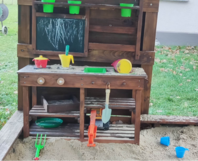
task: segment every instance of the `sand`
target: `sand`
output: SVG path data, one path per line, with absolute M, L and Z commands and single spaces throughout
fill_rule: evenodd
M 141 131 L 140 141 L 140 145 L 128 144 L 118 144 L 110 143 L 112 144 L 97 143 L 95 148 L 85 146 L 88 144 L 86 142 L 82 142 L 75 140 L 67 141 L 63 139 L 59 138 L 53 138 L 47 140 L 45 148 L 41 151 L 39 160 L 181 160 L 181 159 L 176 158 L 175 149 L 176 146 L 183 146 L 191 151 L 186 152 L 185 156 L 182 160 L 198 160 L 198 126 L 189 126 L 185 127 L 160 127 Z M 22 140 L 24 141 L 18 139 L 10 150 L 5 160 L 33 160 L 35 152 L 34 143 L 35 139 L 29 138 Z M 170 136 L 171 140 L 171 145 L 168 147 L 160 145 L 159 141 L 162 136 Z

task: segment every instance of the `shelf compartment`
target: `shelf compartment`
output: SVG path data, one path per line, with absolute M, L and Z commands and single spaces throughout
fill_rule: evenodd
M 134 132 L 135 130 L 134 125 L 124 124 L 110 124 L 110 126 L 109 130 L 106 131 L 102 130 L 97 130 L 96 138 L 95 140 L 96 142 L 106 141 L 114 141 L 115 139 L 115 142 L 120 140 L 121 141 L 125 140 L 128 141 L 133 141 L 134 139 Z M 48 138 L 49 137 L 63 137 L 75 139 L 79 139 L 80 137 L 80 135 L 79 124 L 63 124 L 59 127 L 58 128 L 48 129 L 42 128 L 38 126 L 35 123 L 30 126 L 30 134 L 31 136 L 35 136 L 38 134 L 46 134 Z M 88 125 L 85 125 L 84 136 L 84 141 L 87 141 L 88 139 Z
M 62 113 L 47 113 L 47 112 L 46 108 L 45 110 L 43 106 L 42 106 L 37 105 L 33 106 L 29 113 L 30 116 L 45 117 L 66 117 L 75 118 L 79 118 L 80 116 L 80 112 L 78 111 L 70 111 Z
M 122 109 L 128 110 L 132 111 L 130 110 L 135 110 L 135 104 L 136 104 L 134 99 L 132 98 L 110 98 L 109 103 L 109 108 L 112 109 Z M 85 100 L 85 108 L 88 109 L 105 108 L 105 98 L 95 97 L 86 97 Z

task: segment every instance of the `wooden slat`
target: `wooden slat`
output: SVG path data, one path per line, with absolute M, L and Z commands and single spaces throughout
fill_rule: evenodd
M 115 0 L 117 1 L 113 0 L 94 0 L 94 3 L 97 4 L 104 4 L 119 5 L 121 3 L 133 3 L 134 5 L 138 5 L 138 4 L 137 0 Z M 18 4 L 21 5 L 32 5 L 32 0 L 18 0 Z M 93 3 L 93 0 L 81 0 L 83 4 L 84 3 Z M 56 2 L 65 2 L 65 0 L 56 0 Z
M 106 26 L 96 26 L 92 25 L 89 30 L 95 32 L 100 32 L 111 33 L 115 33 L 130 34 L 135 34 L 136 32 L 136 28 L 132 27 L 122 27 Z
M 84 125 L 85 127 L 84 123 L 85 119 L 84 116 L 84 109 L 85 95 L 85 89 L 84 88 L 80 88 L 80 138 L 81 140 L 84 139 Z
M 87 7 L 85 12 L 86 20 L 85 30 L 84 43 L 84 54 L 86 58 L 88 55 L 88 50 L 89 36 L 89 32 L 90 18 L 90 9 L 88 8 Z
M 163 116 L 155 115 L 151 115 L 143 114 L 145 115 L 141 115 L 141 123 L 146 124 L 165 124 L 169 125 L 167 124 L 178 125 L 198 125 L 198 117 L 193 117 L 177 116 Z
M 140 55 L 140 59 L 139 60 L 135 60 L 135 53 L 133 52 L 115 51 L 101 50 L 89 50 L 88 57 L 84 58 L 75 58 L 75 63 L 76 61 L 95 62 L 100 62 L 111 63 L 116 60 L 121 59 L 129 59 L 132 63 L 133 64 L 143 64 L 150 65 L 154 64 L 154 60 L 155 52 L 153 51 L 142 51 Z M 24 44 L 18 44 L 17 52 L 18 56 L 18 57 L 31 58 L 37 57 L 39 55 L 34 55 L 32 51 L 32 45 Z M 47 58 L 56 60 L 60 60 L 61 59 L 57 56 L 59 55 L 46 55 L 44 54 L 48 51 L 43 51 L 43 56 L 47 57 Z
M 78 15 L 64 14 L 60 14 L 50 13 L 46 13 L 36 12 L 36 17 L 47 17 L 56 18 L 60 18 L 75 19 L 85 19 L 85 16 L 83 15 Z
M 135 52 L 135 45 L 131 45 L 115 44 L 110 44 L 94 43 L 89 43 L 89 49 L 93 49 L 104 50 L 111 50 L 122 51 L 126 51 Z
M 3 127 L 0 131 L 0 160 L 3 160 L 6 155 L 13 144 L 18 137 L 22 130 L 23 126 L 23 113 L 19 111 L 16 111 L 13 115 Z
M 29 112 L 30 108 L 29 95 L 29 87 L 23 87 L 23 115 L 24 113 L 23 119 L 24 119 L 23 134 L 24 138 L 28 137 L 29 135 Z
M 47 113 L 43 106 L 35 106 L 30 110 L 29 114 L 32 116 L 45 117 L 67 117 L 74 118 L 78 118 L 80 115 L 79 111 L 70 111 L 62 113 Z

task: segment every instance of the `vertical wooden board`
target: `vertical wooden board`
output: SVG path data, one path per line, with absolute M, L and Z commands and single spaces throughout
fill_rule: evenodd
M 157 20 L 157 14 L 159 13 L 153 12 L 155 13 L 149 12 L 148 11 L 145 15 L 145 24 L 144 29 L 143 46 L 143 51 L 154 51 L 155 43 L 156 32 Z M 142 65 L 142 67 L 145 71 L 148 76 L 148 80 L 145 87 L 146 87 L 144 91 L 144 97 L 142 99 L 142 108 L 141 113 L 144 114 L 148 114 L 149 109 L 150 93 L 151 88 L 152 72 L 153 66 L 151 65 Z
M 23 6 L 19 5 L 18 8 L 18 43 L 23 43 L 30 44 L 30 6 Z M 23 98 L 22 100 L 23 95 L 22 91 L 22 87 L 18 84 L 18 110 L 22 110 L 23 108 Z M 29 58 L 23 58 L 19 57 L 18 60 L 18 69 L 20 69 L 29 64 L 30 63 Z M 18 79 L 19 81 L 19 78 Z
M 141 108 L 141 95 L 142 91 L 141 90 L 137 90 L 136 93 L 136 105 L 135 120 L 135 143 L 139 145 L 140 135 L 140 122 Z
M 84 138 L 84 119 L 85 121 L 84 116 L 84 110 L 85 96 L 85 89 L 84 88 L 80 88 L 80 139 L 83 140 Z
M 29 105 L 30 107 L 29 98 L 29 88 L 27 87 L 23 87 L 23 109 L 24 119 L 23 134 L 24 138 L 28 137 L 29 135 L 29 108 L 30 110 Z
M 32 87 L 32 107 L 36 105 L 37 105 L 37 87 Z

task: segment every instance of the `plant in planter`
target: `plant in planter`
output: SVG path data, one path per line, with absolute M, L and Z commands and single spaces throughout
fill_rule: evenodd
M 79 14 L 80 10 L 80 6 L 69 6 L 69 13 L 72 14 Z M 80 4 L 83 2 L 79 1 L 68 1 L 69 4 Z
M 53 13 L 54 7 L 54 5 L 48 4 L 43 4 L 43 12 L 48 13 Z M 55 0 L 42 0 L 42 2 L 51 3 L 55 3 Z

